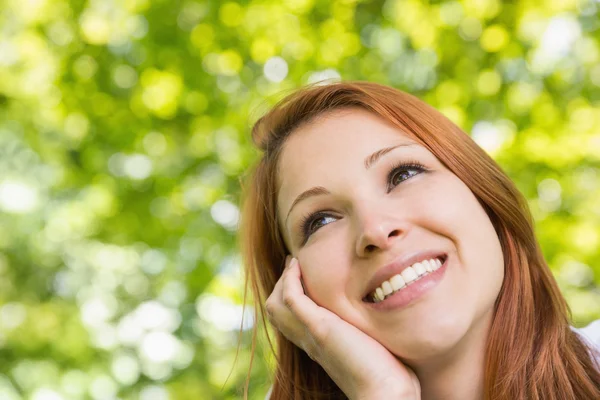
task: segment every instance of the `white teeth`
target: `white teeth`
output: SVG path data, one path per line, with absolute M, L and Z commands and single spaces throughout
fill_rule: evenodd
M 383 298 L 379 296 L 378 292 L 376 291 L 374 292 L 373 293 L 372 298 L 374 302 L 379 302 L 383 300 Z
M 393 291 L 391 284 L 387 281 L 384 281 L 382 285 L 383 292 L 385 296 L 386 296 L 392 293 Z
M 428 272 L 427 271 L 425 267 L 422 263 L 417 263 L 412 266 L 412 267 L 419 276 L 421 276 Z
M 432 266 L 432 263 L 428 260 L 426 260 L 421 263 L 425 266 L 427 272 L 432 272 L 434 270 Z
M 418 274 L 416 272 L 412 267 L 409 267 L 404 269 L 401 273 L 402 276 L 406 283 L 410 283 L 418 278 Z
M 374 302 L 381 302 L 389 295 L 399 290 L 428 273 L 438 270 L 443 264 L 439 258 L 435 258 L 437 259 L 425 260 L 414 264 L 410 267 L 406 268 L 399 274 L 395 275 L 387 281 L 384 281 L 381 286 L 376 289 L 371 295 Z
M 394 291 L 398 290 L 406 286 L 406 284 L 404 280 L 401 275 L 397 274 L 398 275 L 394 275 L 390 280 L 391 285 Z

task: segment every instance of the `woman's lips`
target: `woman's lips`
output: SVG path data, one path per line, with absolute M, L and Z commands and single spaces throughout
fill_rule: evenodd
M 383 311 L 402 308 L 416 300 L 437 286 L 443 278 L 450 262 L 450 257 L 446 255 L 444 262 L 441 267 L 437 270 L 424 275 L 409 284 L 405 287 L 393 293 L 378 303 L 364 301 L 370 307 Z
M 396 275 L 401 274 L 406 270 L 418 263 L 421 263 L 425 260 L 429 260 L 439 258 L 443 261 L 448 257 L 446 252 L 435 249 L 428 249 L 410 253 L 406 253 L 395 259 L 381 268 L 372 276 L 367 285 L 367 289 L 363 296 L 370 301 L 371 297 L 371 294 L 386 281 L 388 281 Z

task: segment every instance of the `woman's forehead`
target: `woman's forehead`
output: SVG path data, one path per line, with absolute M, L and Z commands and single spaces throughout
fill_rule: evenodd
M 284 143 L 278 166 L 279 178 L 279 183 L 289 175 L 299 174 L 303 176 L 310 170 L 315 170 L 341 162 L 354 162 L 362 164 L 365 157 L 383 148 L 401 144 L 414 144 L 416 148 L 420 143 L 414 136 L 405 132 L 400 128 L 374 114 L 362 109 L 356 108 L 350 110 L 334 111 L 292 132 Z

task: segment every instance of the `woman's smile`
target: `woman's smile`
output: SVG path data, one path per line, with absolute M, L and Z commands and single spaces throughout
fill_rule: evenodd
M 367 295 L 363 300 L 368 303 L 377 310 L 389 310 L 404 307 L 416 300 L 437 286 L 443 278 L 446 270 L 448 257 L 445 255 L 432 258 L 426 258 L 421 261 L 410 265 L 403 268 L 400 262 L 391 265 L 391 267 L 400 271 L 389 278 L 385 280 Z M 393 273 L 393 270 L 385 273 Z

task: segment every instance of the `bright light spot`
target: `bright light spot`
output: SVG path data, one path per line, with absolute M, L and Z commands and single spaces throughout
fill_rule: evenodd
M 590 191 L 596 189 L 600 184 L 600 171 L 592 167 L 583 167 L 577 169 L 577 173 L 575 174 L 575 178 L 576 186 L 578 190 L 583 190 Z M 598 210 L 600 211 L 600 207 Z
M 591 255 L 597 250 L 600 243 L 600 233 L 592 220 L 587 220 L 573 225 L 568 228 L 564 235 L 571 244 L 578 250 L 585 254 Z
M 167 142 L 163 134 L 153 131 L 145 135 L 143 141 L 143 146 L 147 153 L 153 156 L 158 156 L 163 155 L 167 148 Z
M 82 320 L 88 327 L 99 327 L 103 325 L 116 314 L 118 306 L 118 302 L 113 296 L 104 294 L 106 295 L 91 298 L 84 302 L 80 307 Z
M 191 364 L 194 359 L 195 353 L 195 345 L 190 343 L 180 342 L 179 350 L 176 356 L 172 361 L 171 365 L 178 369 L 185 369 Z
M 220 200 L 215 202 L 211 208 L 211 215 L 213 220 L 224 227 L 229 230 L 234 230 L 237 228 L 240 214 L 238 207 L 234 204 L 226 200 Z
M 200 182 L 191 179 L 184 184 L 184 189 L 183 198 L 185 207 L 190 210 L 203 209 L 207 206 L 212 203 L 211 195 L 213 195 L 215 191 L 212 191 Z
M 219 12 L 219 16 L 221 21 L 227 26 L 231 27 L 238 26 L 242 22 L 243 18 L 243 11 L 242 7 L 238 4 L 234 2 L 227 2 L 220 7 Z
M 69 398 L 77 398 L 84 397 L 83 395 L 87 389 L 88 377 L 85 373 L 79 370 L 70 370 L 63 375 L 60 382 L 62 390 L 68 395 L 70 395 Z
M 139 325 L 140 326 L 146 329 L 153 330 L 162 330 L 172 332 L 178 328 L 181 322 L 181 316 L 177 310 L 166 307 L 157 301 L 147 301 L 147 302 L 140 304 L 134 312 L 135 317 Z
M 142 255 L 140 262 L 142 270 L 148 274 L 155 275 L 161 272 L 165 269 L 168 260 L 166 256 L 161 251 L 154 249 L 150 249 L 145 251 Z
M 83 55 L 76 60 L 73 64 L 73 69 L 76 75 L 80 78 L 86 80 L 91 78 L 96 72 L 98 68 L 98 64 L 96 62 L 91 56 L 87 55 Z
M 456 1 L 450 2 L 445 2 L 440 5 L 439 11 L 441 20 L 445 25 L 450 26 L 454 26 L 458 25 L 463 17 L 464 14 L 463 5 Z
M 110 377 L 106 375 L 102 375 L 93 380 L 93 382 L 91 383 L 89 391 L 94 400 L 100 400 L 113 399 L 116 395 L 118 391 L 118 386 L 114 380 Z
M 125 22 L 126 31 L 134 38 L 139 39 L 145 37 L 148 31 L 148 22 L 146 18 L 142 15 L 134 15 L 128 17 Z
M 137 358 L 131 355 L 123 354 L 115 356 L 111 365 L 111 370 L 112 374 L 118 382 L 124 385 L 131 385 L 138 381 L 140 374 L 140 366 Z
M 565 56 L 572 50 L 574 42 L 581 36 L 581 28 L 576 18 L 569 16 L 552 18 L 541 40 L 541 51 L 552 58 L 556 57 L 560 58 Z
M 127 155 L 120 153 L 115 153 L 108 159 L 108 169 L 113 175 L 121 177 L 126 176 L 135 180 L 142 180 L 147 178 L 151 173 L 153 168 L 151 160 L 146 156 L 141 154 Z
M 147 386 L 140 391 L 139 400 L 169 400 L 169 394 L 167 390 L 163 387 L 154 385 L 149 385 L 151 386 Z
M 503 146 L 511 137 L 511 131 L 506 127 L 486 121 L 479 121 L 473 126 L 471 134 L 474 141 L 487 152 L 492 155 L 500 151 Z
M 506 95 L 508 105 L 511 111 L 518 114 L 523 114 L 529 112 L 531 108 L 541 93 L 541 85 L 538 83 L 521 82 L 512 83 L 509 88 Z
M 142 180 L 147 178 L 151 174 L 152 170 L 152 162 L 147 156 L 140 154 L 136 154 L 126 158 L 124 162 L 123 167 L 125 174 L 131 178 L 137 180 Z
M 341 79 L 340 73 L 334 69 L 325 69 L 327 70 L 319 71 L 315 72 L 309 75 L 308 80 L 308 84 L 318 83 L 323 85 L 337 81 Z
M 81 30 L 84 38 L 88 43 L 98 45 L 106 44 L 109 40 L 111 33 L 111 26 L 105 17 L 87 10 L 81 17 L 80 22 Z
M 159 117 L 167 119 L 174 117 L 177 111 L 179 97 L 183 89 L 183 82 L 181 76 L 174 73 L 150 69 L 143 72 L 141 78 L 141 82 L 144 88 L 142 96 L 142 101 L 146 107 Z
M 117 337 L 119 341 L 123 344 L 128 345 L 134 345 L 138 343 L 144 333 L 144 331 L 142 327 L 135 316 L 130 313 L 121 319 L 117 327 Z
M 242 269 L 242 265 L 241 260 L 239 256 L 229 256 L 223 258 L 220 264 L 218 269 L 221 276 L 227 275 L 233 280 L 240 281 L 242 277 L 239 275 Z
M 219 188 L 223 186 L 226 182 L 226 177 L 220 165 L 216 164 L 210 164 L 205 166 L 201 172 L 199 177 L 201 182 L 205 185 L 210 187 Z
M 74 35 L 69 25 L 64 21 L 57 21 L 51 25 L 48 29 L 48 37 L 56 44 L 60 46 L 65 46 L 72 42 Z
M 546 201 L 550 202 L 555 200 L 560 199 L 562 190 L 560 183 L 554 179 L 545 179 L 539 183 L 538 188 L 538 195 L 540 199 Z
M 178 15 L 177 22 L 178 25 L 182 30 L 189 31 L 193 29 L 203 17 L 205 17 L 209 9 L 209 5 L 205 3 L 204 4 L 192 3 L 184 3 Z
M 123 287 L 126 291 L 128 293 L 135 298 L 141 299 L 146 297 L 146 293 L 147 294 L 150 287 L 150 281 L 144 274 L 136 273 L 129 276 L 125 279 L 123 283 Z
M 37 189 L 22 182 L 14 181 L 5 181 L 0 184 L 0 209 L 10 213 L 26 213 L 32 211 L 37 207 L 39 201 Z
M 130 66 L 126 65 L 118 65 L 113 71 L 113 80 L 117 86 L 121 88 L 128 89 L 134 86 L 137 82 L 138 76 L 136 70 Z
M 575 17 L 568 15 L 556 17 L 551 19 L 541 39 L 539 46 L 534 52 L 532 57 L 530 70 L 539 75 L 545 75 L 551 73 L 554 69 L 558 61 L 570 54 L 576 42 L 581 36 L 581 27 Z
M 304 14 L 310 11 L 314 6 L 314 0 L 286 0 L 282 3 L 285 3 L 285 6 L 294 12 L 294 15 L 299 14 Z
M 64 126 L 64 130 L 67 135 L 75 140 L 79 140 L 86 136 L 88 132 L 89 126 L 89 122 L 87 118 L 83 113 L 74 112 L 69 114 L 65 120 Z
M 187 289 L 185 285 L 181 282 L 177 281 L 170 281 L 165 284 L 162 289 L 159 296 L 160 300 L 166 304 L 171 306 L 176 307 L 180 306 L 185 300 L 187 296 Z
M 594 273 L 592 269 L 587 265 L 577 261 L 571 260 L 566 262 L 561 266 L 560 273 L 560 277 L 564 280 L 571 285 L 579 287 L 585 287 L 593 282 L 594 277 Z
M 383 29 L 379 29 L 375 31 L 376 43 L 378 47 L 380 52 L 385 56 L 396 57 L 404 51 L 405 45 L 405 38 L 403 34 L 397 30 L 393 28 L 387 28 Z
M 424 48 L 416 53 L 416 58 L 419 65 L 426 67 L 433 67 L 437 65 L 439 60 L 438 61 L 438 56 L 435 50 L 428 48 Z
M 244 65 L 243 60 L 239 53 L 233 50 L 226 50 L 218 55 L 217 62 L 217 69 L 219 74 L 229 76 L 233 76 L 238 74 Z
M 476 86 L 479 92 L 484 95 L 489 96 L 497 94 L 501 87 L 502 81 L 500 74 L 493 70 L 483 70 L 479 75 L 476 82 Z
M 108 163 L 108 168 L 111 174 L 115 176 L 121 177 L 124 176 L 123 165 L 126 157 L 124 154 L 120 153 L 114 153 L 109 159 L 107 165 Z
M 459 26 L 459 34 L 464 40 L 469 41 L 475 40 L 479 38 L 482 32 L 482 26 L 480 22 L 477 18 L 472 17 L 468 17 L 463 19 Z
M 226 93 L 233 93 L 240 89 L 241 84 L 241 80 L 238 75 L 229 76 L 225 75 L 221 75 L 217 77 L 217 87 L 222 91 Z
M 267 60 L 264 66 L 263 71 L 266 79 L 272 82 L 278 83 L 284 80 L 288 73 L 288 65 L 286 61 L 282 58 L 278 56 L 274 56 Z
M 50 389 L 45 388 L 41 388 L 36 390 L 31 397 L 31 400 L 64 400 L 64 397 L 62 396 L 58 393 Z
M 560 206 L 562 201 L 561 197 L 562 189 L 560 184 L 557 180 L 553 179 L 545 179 L 538 184 L 538 194 L 540 201 L 539 205 L 542 210 L 548 212 L 552 212 L 557 210 Z
M 121 273 L 136 271 L 139 260 L 139 255 L 134 249 L 121 247 L 116 245 L 110 245 L 99 243 L 96 245 L 90 247 L 90 252 L 87 258 L 92 265 L 98 270 L 113 271 Z
M 173 360 L 177 355 L 179 349 L 180 343 L 176 337 L 169 333 L 165 332 L 150 332 L 144 336 L 140 344 L 139 349 L 140 353 L 146 358 L 152 362 L 161 363 L 167 362 Z
M 2 374 L 0 374 L 0 399 L 5 400 L 22 400 L 22 398 L 17 391 L 9 379 Z
M 114 350 L 118 346 L 118 342 L 116 329 L 112 326 L 107 324 L 99 324 L 93 327 L 95 329 L 91 333 L 91 342 L 94 347 L 110 351 Z
M 17 327 L 23 323 L 26 317 L 26 307 L 19 303 L 6 303 L 0 310 L 0 329 L 5 330 L 11 330 Z
M 245 312 L 243 306 L 234 304 L 228 300 L 223 298 L 211 295 L 200 295 L 196 302 L 196 310 L 201 319 L 212 324 L 218 329 L 222 331 L 230 331 L 239 330 L 241 324 L 244 330 L 251 329 L 254 324 L 254 318 L 253 311 L 250 307 L 246 307 Z M 242 313 L 244 321 L 242 325 Z
M 496 52 L 504 48 L 508 43 L 510 38 L 506 30 L 500 25 L 493 25 L 487 28 L 486 28 L 481 37 L 480 41 L 482 48 L 488 52 Z
M 157 363 L 146 360 L 142 365 L 142 373 L 153 381 L 165 381 L 171 376 L 173 372 L 173 368 L 171 363 Z
M 0 42 L 0 65 L 5 66 L 10 66 L 14 64 L 19 61 L 19 57 L 18 48 L 10 42 L 5 40 Z

